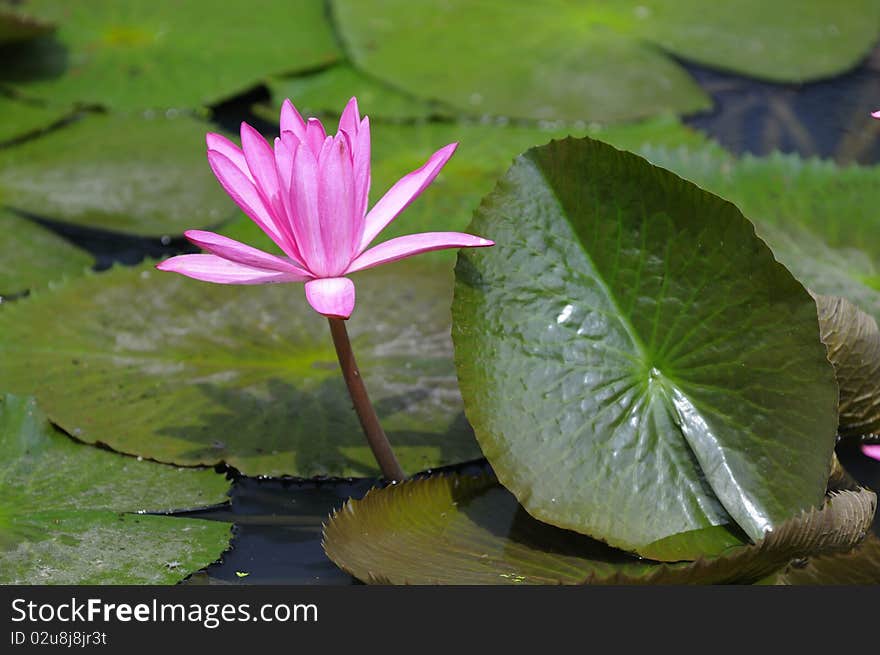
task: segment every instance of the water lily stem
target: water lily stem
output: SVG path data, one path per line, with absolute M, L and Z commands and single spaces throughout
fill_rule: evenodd
M 406 477 L 397 460 L 371 403 L 356 363 L 344 319 L 328 318 L 333 341 L 346 384 L 356 412 L 370 447 L 385 479 L 392 481 L 401 481 Z

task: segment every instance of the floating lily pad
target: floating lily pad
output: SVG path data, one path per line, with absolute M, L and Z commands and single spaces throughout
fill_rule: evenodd
M 0 198 L 8 206 L 53 219 L 131 234 L 156 236 L 182 233 L 185 229 L 214 225 L 234 214 L 235 208 L 214 177 L 206 159 L 205 133 L 217 130 L 209 124 L 182 115 L 171 118 L 161 115 L 150 118 L 120 115 L 89 115 L 74 123 L 45 136 L 0 151 Z
M 17 10 L 16 5 L 0 4 L 0 45 L 4 45 L 28 40 L 51 33 L 55 28 L 54 24 L 27 15 Z
M 179 469 L 122 456 L 75 442 L 51 426 L 33 399 L 6 395 L 0 397 L 0 584 L 171 584 L 216 560 L 228 546 L 231 526 L 224 523 L 150 514 L 205 507 L 227 501 L 228 481 L 212 471 Z
M 788 83 L 831 76 L 854 66 L 870 51 L 878 37 L 880 6 L 869 0 L 859 0 L 844 6 L 831 0 L 806 3 L 790 0 L 706 4 L 700 0 L 631 0 L 575 2 L 519 3 L 515 7 L 505 0 L 431 0 L 414 4 L 405 0 L 333 0 L 334 17 L 354 63 L 371 74 L 419 96 L 447 102 L 465 112 L 538 119 L 622 121 L 666 111 L 690 113 L 710 107 L 710 100 L 673 57 L 760 78 Z
M 118 451 L 185 465 L 226 463 L 248 475 L 372 476 L 378 473 L 342 380 L 326 321 L 307 305 L 301 284 L 243 287 L 207 284 L 144 266 L 87 276 L 13 304 L 0 312 L 0 388 L 36 395 L 52 420 L 82 441 L 106 443 Z M 348 326 L 368 391 L 403 467 L 409 473 L 482 456 L 463 413 L 452 360 L 449 307 L 452 279 L 450 268 L 422 267 L 416 262 L 401 262 L 356 275 L 358 306 Z
M 460 144 L 455 154 L 436 179 L 380 236 L 380 240 L 415 232 L 432 231 L 465 230 L 481 198 L 492 190 L 496 182 L 518 154 L 531 147 L 571 133 L 573 129 L 580 135 L 590 135 L 624 149 L 635 150 L 650 144 L 657 147 L 665 146 L 672 151 L 677 147 L 704 148 L 710 153 L 719 147 L 711 145 L 703 135 L 682 125 L 677 119 L 667 116 L 624 126 L 580 125 L 577 129 L 550 125 L 546 128 L 458 123 L 432 123 L 412 125 L 397 125 L 380 122 L 372 124 L 372 163 L 371 204 L 375 203 L 400 177 L 424 164 L 434 151 L 454 141 Z M 275 247 L 250 220 L 245 218 L 223 230 L 231 237 L 269 250 Z M 454 252 L 442 251 L 422 256 L 443 263 L 454 261 Z M 361 109 L 369 115 L 371 107 L 360 102 Z
M 0 81 L 22 94 L 61 105 L 79 103 L 98 104 L 115 109 L 178 108 L 209 105 L 232 96 L 259 83 L 266 75 L 306 70 L 333 62 L 340 56 L 320 0 L 296 0 L 278 3 L 259 3 L 237 0 L 218 3 L 205 0 L 182 2 L 171 0 L 93 0 L 85 4 L 60 0 L 25 0 L 20 7 L 35 17 L 59 23 L 56 34 L 24 43 L 4 54 L 4 65 Z
M 366 76 L 347 64 L 340 64 L 316 73 L 290 77 L 274 77 L 266 82 L 272 97 L 272 105 L 256 105 L 255 113 L 272 122 L 277 122 L 282 102 L 289 97 L 302 114 L 338 115 L 352 96 L 357 97 L 361 108 L 368 108 L 371 119 L 399 119 L 426 119 L 437 116 L 454 117 L 456 112 L 447 107 L 415 98 L 384 83 Z
M 840 390 L 839 413 L 839 433 L 843 436 L 860 436 L 880 432 L 880 333 L 876 320 L 842 297 L 816 296 L 822 338 L 828 349 L 828 356 L 834 366 Z
M 28 290 L 42 288 L 52 281 L 82 273 L 95 263 L 90 255 L 32 221 L 22 218 L 0 208 L 0 231 L 3 235 L 0 245 L 0 296 L 17 294 Z
M 361 500 L 351 500 L 332 516 L 324 531 L 324 547 L 329 557 L 339 566 L 364 582 L 403 584 L 669 584 L 752 583 L 785 566 L 791 559 L 817 552 L 847 551 L 862 539 L 874 513 L 877 496 L 866 490 L 840 492 L 828 498 L 822 510 L 812 510 L 786 523 L 758 544 L 733 546 L 722 555 L 693 562 L 666 564 L 640 559 L 585 536 L 539 522 L 530 516 L 507 490 L 489 477 L 433 476 L 371 491 Z
M 791 517 L 822 502 L 837 428 L 837 386 L 820 339 L 814 300 L 770 252 L 735 206 L 640 158 L 591 139 L 568 139 L 532 149 L 520 157 L 477 211 L 470 230 L 497 242 L 484 253 L 460 252 L 456 272 L 453 335 L 456 363 L 467 413 L 484 452 L 501 481 L 537 519 L 598 538 L 614 546 L 657 559 L 675 550 L 667 539 L 681 533 L 701 532 L 691 552 L 678 543 L 677 559 L 692 559 L 706 552 L 706 538 L 721 548 L 737 525 L 755 541 Z
M 72 115 L 71 111 L 65 108 L 49 107 L 41 104 L 24 102 L 0 94 L 0 145 L 16 139 L 37 133 L 59 122 Z
M 832 162 L 779 154 L 763 157 L 746 156 L 737 159 L 716 148 L 671 148 L 647 146 L 640 152 L 654 163 L 664 167 L 735 203 L 749 218 L 757 223 L 759 233 L 772 248 L 776 257 L 792 271 L 798 279 L 817 293 L 847 297 L 876 318 L 880 317 L 880 216 L 873 210 L 880 202 L 880 167 L 838 166 Z

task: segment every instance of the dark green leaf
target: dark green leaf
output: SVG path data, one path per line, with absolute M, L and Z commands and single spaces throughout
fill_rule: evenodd
M 466 410 L 484 452 L 502 482 L 535 518 L 656 559 L 673 551 L 666 537 L 732 524 L 756 540 L 792 516 L 821 503 L 830 467 L 837 423 L 835 374 L 824 353 L 813 299 L 755 235 L 753 227 L 733 205 L 636 156 L 589 139 L 568 139 L 533 149 L 520 157 L 476 212 L 471 231 L 496 241 L 494 248 L 459 253 L 453 309 L 455 357 Z M 707 552 L 705 531 L 689 555 L 692 559 Z M 726 530 L 712 540 L 719 549 L 727 544 Z
M 212 471 L 178 469 L 122 456 L 75 442 L 52 427 L 32 399 L 6 395 L 0 396 L 0 584 L 171 584 L 216 560 L 227 547 L 230 535 L 229 524 L 176 517 L 143 514 L 198 508 L 227 501 L 228 481 Z

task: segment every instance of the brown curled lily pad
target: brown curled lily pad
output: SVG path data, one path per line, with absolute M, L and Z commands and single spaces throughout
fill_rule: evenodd
M 880 330 L 875 319 L 844 298 L 817 295 L 816 299 L 823 342 L 828 346 L 828 356 L 834 366 L 840 390 L 839 411 L 839 433 L 843 436 L 860 436 L 880 432 Z
M 866 490 L 836 492 L 827 497 L 822 508 L 810 510 L 783 524 L 757 544 L 739 544 L 714 557 L 703 557 L 692 562 L 662 563 L 641 559 L 588 537 L 539 522 L 530 516 L 492 476 L 436 475 L 369 492 L 363 500 L 351 500 L 331 517 L 324 530 L 324 547 L 331 560 L 363 582 L 391 584 L 671 584 L 753 583 L 786 566 L 791 560 L 816 553 L 846 552 L 861 541 L 869 527 L 876 507 L 876 494 Z

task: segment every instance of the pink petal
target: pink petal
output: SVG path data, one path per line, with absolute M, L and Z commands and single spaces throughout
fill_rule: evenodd
M 229 238 L 212 232 L 196 230 L 188 230 L 184 234 L 187 239 L 204 250 L 225 259 L 252 267 L 283 272 L 295 273 L 306 278 L 312 277 L 309 273 L 293 262 L 252 247 Z
M 300 282 L 305 280 L 304 276 L 289 272 L 283 272 L 254 267 L 230 261 L 212 254 L 190 254 L 172 257 L 160 263 L 155 267 L 159 270 L 178 273 L 197 280 L 223 284 L 262 284 L 288 282 Z
M 317 118 L 309 118 L 307 124 L 305 134 L 303 139 L 309 146 L 316 160 L 319 155 L 326 137 L 326 133 L 322 124 Z
M 880 444 L 866 444 L 861 447 L 863 454 L 876 460 L 880 461 Z M 877 118 L 880 118 L 878 115 Z
M 458 144 L 454 143 L 448 145 L 434 153 L 422 167 L 410 173 L 402 178 L 379 200 L 366 217 L 364 233 L 359 247 L 362 252 L 390 222 L 424 190 L 435 178 L 454 152 Z
M 300 140 L 304 140 L 306 129 L 306 123 L 289 99 L 285 99 L 282 105 L 280 116 L 280 132 L 290 131 Z
M 228 158 L 253 182 L 253 178 L 248 168 L 244 154 L 240 148 L 224 136 L 214 133 L 208 133 L 206 136 L 206 143 L 209 150 L 213 150 L 222 154 Z
M 284 252 L 298 261 L 301 259 L 296 240 L 289 221 L 287 205 L 282 198 L 281 187 L 276 162 L 275 153 L 262 136 L 252 127 L 242 121 L 241 128 L 241 137 L 244 155 L 254 180 L 256 188 L 273 218 L 273 224 L 285 241 Z
M 371 180 L 371 140 L 369 118 L 365 117 L 361 123 L 353 143 L 353 150 L 352 155 L 355 180 L 355 214 L 358 220 L 356 235 L 359 250 L 364 228 L 364 218 L 366 214 Z
M 280 195 L 280 187 L 274 153 L 261 134 L 245 122 L 241 122 L 241 134 L 242 148 L 248 167 L 251 172 L 257 188 L 262 194 L 264 199 L 271 208 L 277 212 L 281 204 Z
M 318 163 L 309 146 L 302 142 L 297 148 L 294 156 L 290 198 L 290 203 L 293 209 L 292 220 L 303 262 L 308 269 L 319 276 L 326 276 L 327 270 L 321 234 L 318 204 Z
M 333 276 L 342 274 L 350 263 L 358 244 L 353 241 L 359 219 L 354 216 L 354 176 L 347 138 L 343 132 L 330 140 L 327 148 L 323 151 L 319 162 L 318 203 L 321 236 L 326 264 L 325 275 Z
M 347 104 L 341 115 L 338 130 L 347 132 L 353 139 L 357 136 L 360 122 L 360 116 L 356 98 L 352 97 Z
M 209 163 L 214 173 L 226 192 L 255 223 L 284 250 L 286 245 L 285 240 L 275 225 L 275 221 L 256 189 L 252 181 L 227 157 L 218 151 L 209 149 L 208 154 Z
M 306 296 L 309 303 L 318 313 L 332 318 L 349 319 L 355 304 L 355 291 L 354 284 L 347 278 L 337 277 L 335 278 L 321 278 L 309 281 L 305 285 Z
M 289 131 L 285 131 L 274 141 L 275 149 L 275 162 L 282 190 L 289 194 L 291 184 L 292 168 L 294 154 L 300 142 L 294 134 Z M 282 197 L 286 194 L 282 193 Z
M 876 119 L 880 119 L 880 110 L 872 112 L 872 117 Z
M 407 235 L 391 239 L 376 246 L 366 251 L 356 258 L 348 268 L 346 274 L 376 266 L 426 252 L 443 249 L 466 247 L 485 247 L 494 245 L 493 241 L 476 236 L 455 232 L 434 232 Z
M 297 255 L 294 259 L 301 262 L 303 258 L 299 249 L 301 241 L 294 219 L 294 209 L 291 199 L 291 193 L 293 169 L 293 159 L 297 148 L 300 142 L 292 132 L 284 131 L 279 138 L 275 138 L 275 156 L 276 168 L 281 188 L 281 199 L 284 212 L 288 220 L 291 238 L 295 242 Z

